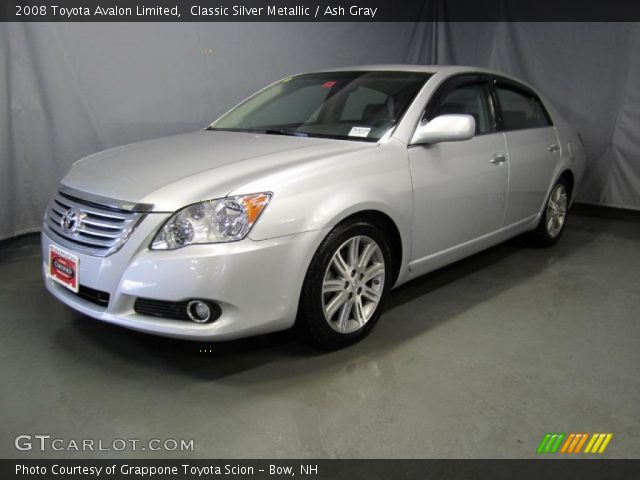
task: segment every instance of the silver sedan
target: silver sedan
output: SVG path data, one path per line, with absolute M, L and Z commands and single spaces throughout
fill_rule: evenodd
M 508 76 L 483 69 L 460 67 L 390 65 L 346 68 L 297 75 L 280 80 L 247 99 L 201 131 L 119 147 L 84 158 L 72 166 L 46 212 L 42 238 L 46 288 L 62 302 L 91 317 L 148 333 L 205 341 L 230 339 L 291 328 L 321 347 L 334 349 L 362 339 L 380 318 L 389 290 L 414 278 L 522 233 L 535 245 L 550 246 L 560 239 L 570 205 L 584 172 L 584 151 L 579 136 L 533 88 Z

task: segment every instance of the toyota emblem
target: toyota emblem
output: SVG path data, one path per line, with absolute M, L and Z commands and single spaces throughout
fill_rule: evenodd
M 72 234 L 76 232 L 80 226 L 81 221 L 83 215 L 81 211 L 75 208 L 71 208 L 65 212 L 60 221 L 60 225 L 63 231 L 68 234 Z

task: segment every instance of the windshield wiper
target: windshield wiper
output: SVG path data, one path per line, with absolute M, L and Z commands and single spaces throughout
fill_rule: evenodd
M 263 134 L 284 135 L 304 137 L 308 137 L 311 136 L 307 133 L 295 130 L 285 129 L 246 129 L 224 128 L 218 128 L 209 126 L 204 130 L 213 131 L 226 131 L 237 132 L 254 133 Z
M 222 131 L 241 132 L 245 132 L 250 131 L 245 129 L 225 128 L 220 128 L 212 126 L 209 126 L 204 129 L 207 131 Z
M 310 135 L 306 133 L 294 130 L 282 129 L 267 129 L 259 132 L 261 133 L 268 134 L 285 135 L 303 137 L 307 137 Z

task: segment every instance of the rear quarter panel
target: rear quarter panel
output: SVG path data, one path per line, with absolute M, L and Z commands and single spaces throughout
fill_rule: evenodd
M 580 189 L 585 172 L 586 162 L 584 145 L 576 129 L 562 117 L 552 104 L 550 104 L 546 99 L 542 99 L 553 120 L 560 148 L 560 160 L 554 176 L 554 182 L 565 170 L 569 170 L 573 173 L 574 179 L 574 186 L 571 198 L 572 203 Z

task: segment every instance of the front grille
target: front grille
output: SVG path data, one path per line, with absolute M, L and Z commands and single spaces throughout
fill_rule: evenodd
M 80 286 L 77 295 L 83 299 L 95 304 L 107 308 L 110 298 L 110 293 L 94 289 L 81 285 Z
M 137 298 L 134 305 L 135 312 L 143 315 L 189 321 L 190 320 L 187 314 L 187 305 L 188 301 L 176 302 L 158 300 L 143 298 Z
M 109 205 L 105 202 L 99 203 L 81 197 L 82 193 L 69 194 L 65 189 L 59 191 L 47 210 L 45 217 L 45 229 L 55 235 L 55 240 L 75 251 L 91 255 L 104 257 L 113 253 L 122 247 L 133 230 L 144 215 L 141 213 Z M 63 228 L 63 217 L 67 214 L 75 214 L 75 221 L 71 228 Z

